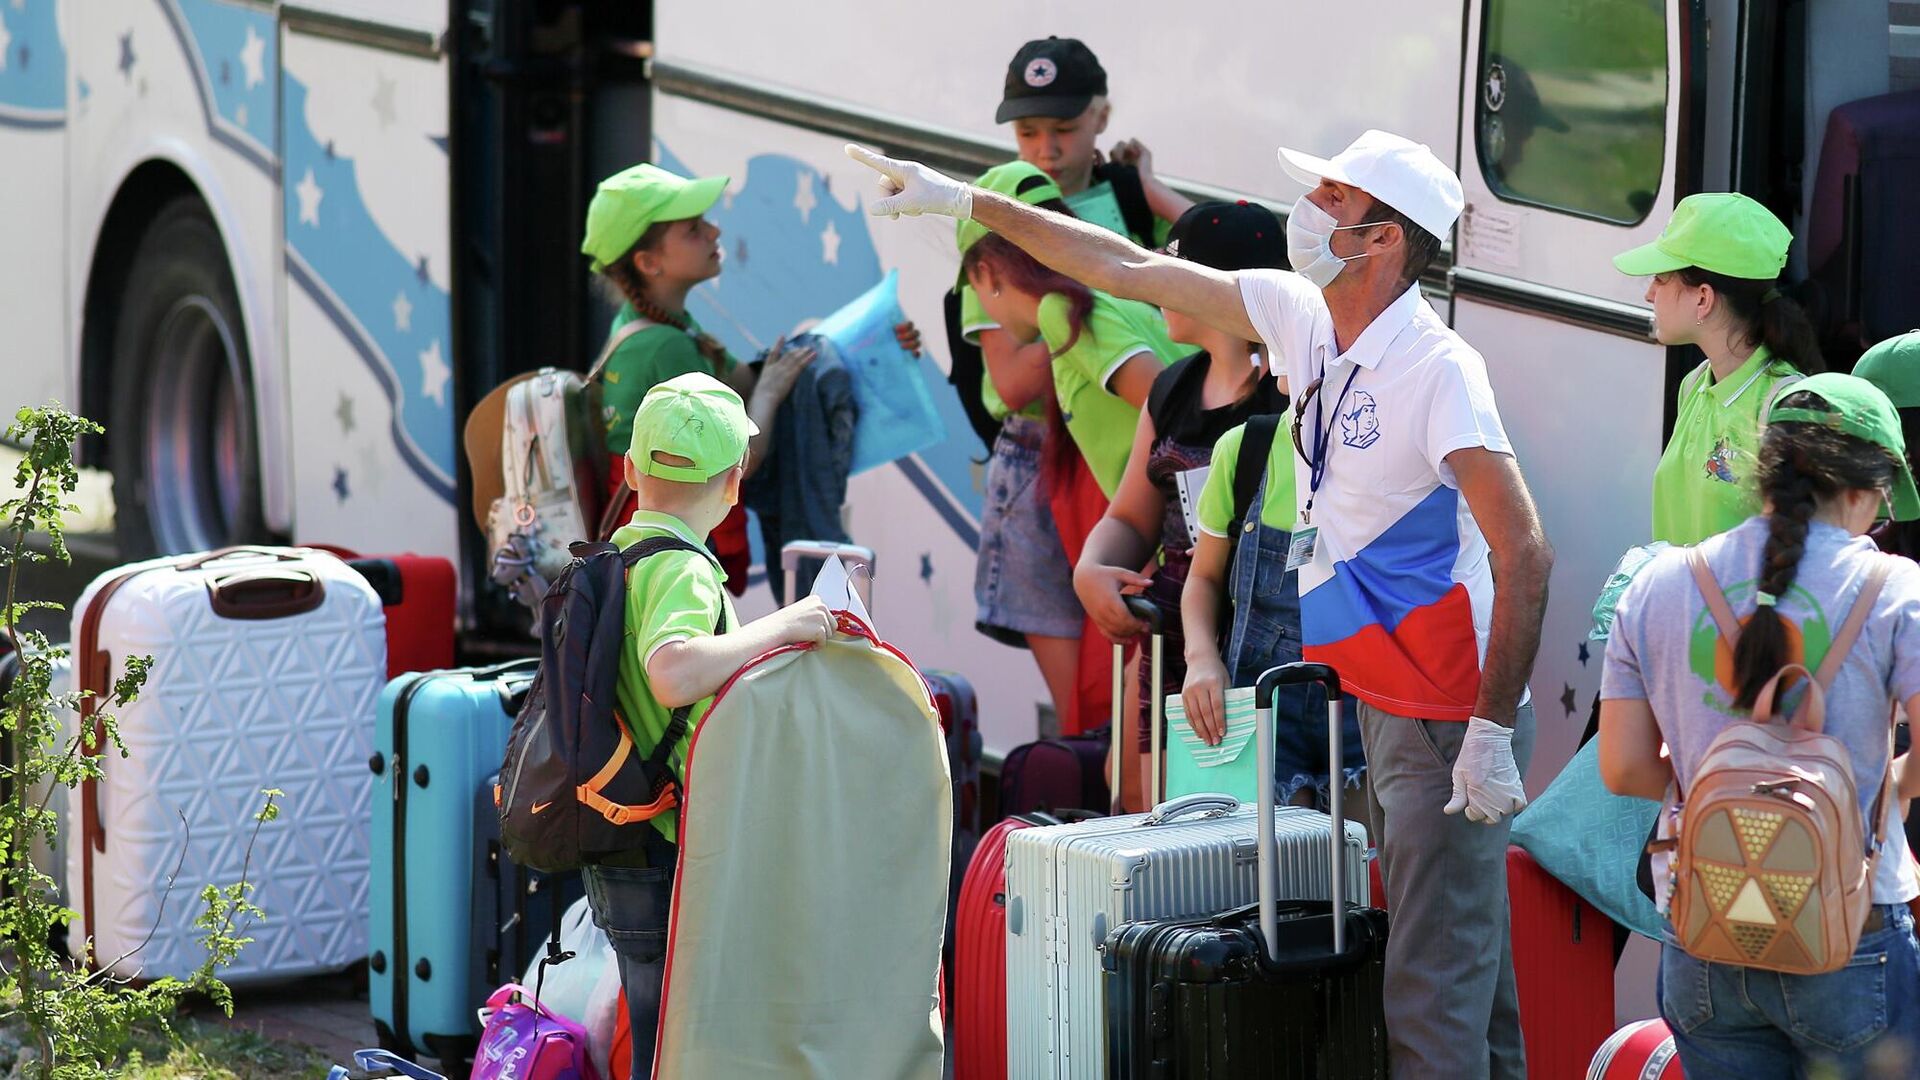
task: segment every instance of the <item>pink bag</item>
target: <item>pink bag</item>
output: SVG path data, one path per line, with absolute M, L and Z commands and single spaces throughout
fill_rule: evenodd
M 471 1075 L 472 1080 L 601 1080 L 587 1053 L 588 1037 L 583 1026 L 533 1002 L 533 995 L 518 983 L 508 983 L 492 994 L 482 1011 L 484 1028 Z

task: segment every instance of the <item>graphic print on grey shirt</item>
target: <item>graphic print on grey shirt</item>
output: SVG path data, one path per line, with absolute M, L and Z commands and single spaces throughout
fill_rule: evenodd
M 1684 547 L 1665 551 L 1642 571 L 1620 598 L 1602 678 L 1601 699 L 1646 699 L 1653 712 L 1684 792 L 1711 740 L 1728 724 L 1747 715 L 1733 707 L 1731 650 L 1721 641 L 1689 568 Z M 1826 696 L 1826 732 L 1842 741 L 1851 756 L 1864 823 L 1880 790 L 1889 750 L 1889 714 L 1892 704 L 1920 693 L 1920 565 L 1902 559 L 1894 566 L 1859 637 Z M 1811 669 L 1819 665 L 1879 554 L 1872 541 L 1826 523 L 1812 523 L 1792 588 L 1777 600 L 1796 659 Z M 1757 580 L 1770 524 L 1763 515 L 1699 544 L 1736 617 L 1743 622 L 1756 610 Z M 1873 903 L 1902 903 L 1920 894 L 1920 886 L 1899 820 L 1897 800 L 1889 799 L 1887 828 L 1872 891 Z M 1653 864 L 1657 907 L 1666 911 L 1669 856 L 1660 855 Z M 1801 695 L 1789 693 L 1783 711 L 1790 716 Z

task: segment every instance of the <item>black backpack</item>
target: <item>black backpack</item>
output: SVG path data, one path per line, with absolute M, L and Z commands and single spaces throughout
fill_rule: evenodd
M 619 663 L 625 640 L 626 575 L 638 561 L 665 551 L 705 551 L 676 537 L 649 537 L 622 551 L 609 543 L 574 543 L 574 560 L 545 593 L 540 612 L 541 662 L 516 718 L 495 794 L 503 846 L 513 862 L 546 873 L 569 871 L 614 854 L 640 849 L 650 819 L 680 805 L 680 792 L 671 770 L 670 755 L 686 734 L 692 706 L 675 709 L 663 738 L 645 758 L 640 757 L 616 706 Z M 723 611 L 716 634 L 727 630 Z
M 1233 488 L 1234 509 L 1229 534 L 1236 542 L 1248 516 L 1253 510 L 1253 500 L 1265 475 L 1269 455 L 1280 424 L 1283 414 L 1264 414 L 1252 417 L 1247 421 L 1236 459 Z
M 1096 167 L 1093 171 L 1094 182 L 1107 182 L 1111 187 L 1130 237 L 1136 244 L 1150 249 L 1156 246 L 1157 219 L 1149 205 L 1137 166 L 1108 162 Z

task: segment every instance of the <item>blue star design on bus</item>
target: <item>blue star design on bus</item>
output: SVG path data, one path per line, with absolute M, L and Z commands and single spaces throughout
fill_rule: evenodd
M 119 36 L 119 59 L 117 67 L 130 84 L 132 70 L 136 62 L 136 57 L 133 46 L 133 37 L 132 30 L 130 29 Z
M 934 573 L 932 561 L 930 553 L 922 553 L 920 557 L 920 564 L 919 577 L 923 582 L 930 583 Z
M 1590 658 L 1590 653 L 1588 643 L 1584 641 L 1579 643 L 1577 651 L 1577 658 L 1579 662 L 1583 667 L 1587 666 Z
M 1564 689 L 1560 701 L 1567 717 L 1571 717 L 1577 711 L 1575 690 L 1569 685 L 1563 684 Z
M 16 3 L 0 15 L 0 127 L 55 128 L 64 124 L 67 101 L 67 66 L 56 10 L 60 5 L 53 0 L 35 0 L 31 3 Z
M 751 245 L 752 262 L 737 257 L 718 278 L 698 286 L 688 297 L 688 307 L 704 328 L 722 341 L 735 356 L 751 357 L 804 323 L 829 315 L 873 287 L 884 275 L 863 204 L 844 206 L 833 197 L 828 175 L 791 156 L 762 153 L 751 158 L 728 196 L 705 215 L 742 251 Z M 927 350 L 921 357 L 922 373 L 948 437 L 897 464 L 958 533 L 970 543 L 977 542 L 977 522 L 984 506 L 973 477 L 972 460 L 986 455 L 943 371 Z M 697 163 L 683 162 L 665 144 L 656 143 L 655 163 L 682 176 L 702 175 Z
M 335 467 L 333 477 L 332 488 L 340 502 L 344 503 L 350 496 L 347 471 L 343 468 Z

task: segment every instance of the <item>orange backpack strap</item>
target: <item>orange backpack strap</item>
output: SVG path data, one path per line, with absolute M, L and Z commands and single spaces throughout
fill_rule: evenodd
M 1826 654 L 1813 676 L 1823 689 L 1830 688 L 1839 671 L 1869 616 L 1890 572 L 1891 566 L 1888 558 L 1883 556 L 1874 558 L 1874 564 L 1844 621 L 1832 640 Z

